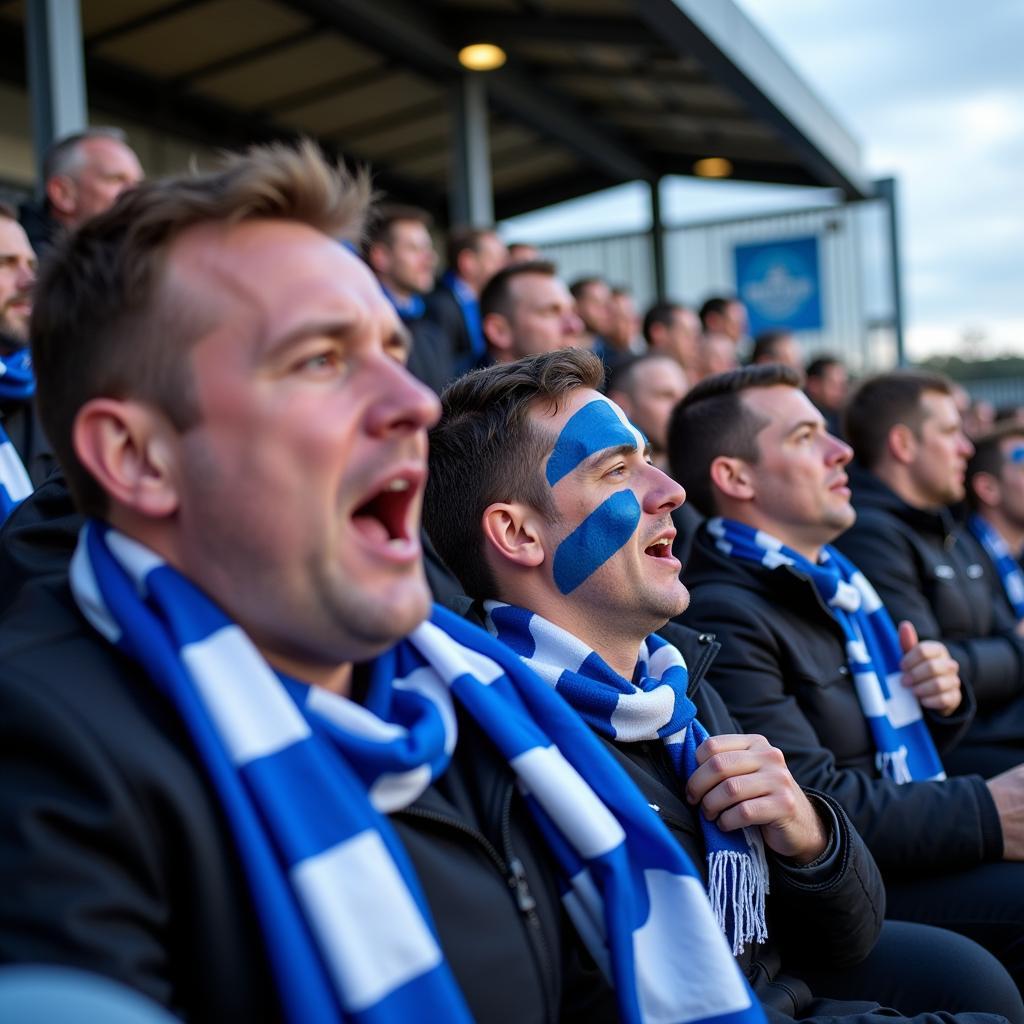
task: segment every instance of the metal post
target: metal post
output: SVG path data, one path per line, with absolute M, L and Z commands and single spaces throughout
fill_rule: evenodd
M 893 295 L 893 325 L 895 330 L 897 362 L 899 366 L 907 365 L 904 337 L 904 327 L 898 218 L 899 211 L 896 179 L 891 177 L 875 180 L 875 195 L 886 203 L 889 223 L 889 239 L 892 295 Z
M 661 179 L 657 178 L 649 181 L 651 216 L 651 236 L 653 272 L 656 300 L 661 303 L 666 300 L 667 288 L 665 258 L 665 247 L 664 228 L 662 220 L 660 189 Z
M 451 222 L 485 227 L 494 223 L 494 215 L 488 129 L 488 113 L 485 81 L 481 73 L 465 73 L 455 91 L 454 116 L 454 170 L 449 201 Z
M 79 0 L 31 0 L 27 5 L 26 39 L 34 147 L 37 171 L 37 188 L 41 196 L 44 185 L 42 173 L 43 156 L 52 142 L 58 138 L 84 129 L 87 125 L 87 102 Z

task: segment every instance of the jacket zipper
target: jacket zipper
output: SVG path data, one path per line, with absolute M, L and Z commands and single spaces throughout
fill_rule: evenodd
M 557 1014 L 554 1009 L 549 965 L 550 961 L 533 895 L 522 862 L 511 852 L 511 805 L 514 787 L 508 786 L 503 805 L 501 827 L 504 846 L 509 857 L 505 859 L 483 833 L 457 820 L 437 812 L 413 806 L 404 808 L 399 815 L 422 818 L 453 829 L 473 839 L 485 852 L 512 892 L 516 905 L 527 925 L 526 930 L 542 982 L 547 1021 L 557 1022 Z
M 529 926 L 529 932 L 544 990 L 548 1019 L 553 1024 L 558 1020 L 554 1007 L 554 997 L 556 981 L 553 975 L 553 961 L 544 936 L 541 921 L 537 911 L 537 904 L 529 885 L 524 866 L 513 850 L 511 834 L 511 808 L 514 795 L 513 787 L 509 787 L 506 792 L 502 808 L 501 831 L 503 848 L 512 876 L 509 880 L 519 908 Z

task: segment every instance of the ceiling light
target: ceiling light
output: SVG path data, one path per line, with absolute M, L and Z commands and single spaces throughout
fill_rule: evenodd
M 695 162 L 693 166 L 693 172 L 698 176 L 709 178 L 724 178 L 732 175 L 734 168 L 730 160 L 720 157 L 708 157 Z
M 458 53 L 459 62 L 466 68 L 475 71 L 490 71 L 501 67 L 506 61 L 506 53 L 499 46 L 489 43 L 475 43 L 464 47 Z

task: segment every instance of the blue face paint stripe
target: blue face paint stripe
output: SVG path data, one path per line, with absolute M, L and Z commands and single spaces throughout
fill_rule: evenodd
M 553 560 L 553 575 L 556 585 L 563 594 L 569 594 L 618 551 L 632 536 L 640 520 L 641 508 L 632 490 L 623 490 L 612 495 L 589 515 L 580 525 L 559 544 Z
M 620 420 L 611 404 L 604 399 L 595 399 L 578 410 L 567 422 L 560 433 L 546 466 L 546 475 L 549 485 L 553 486 L 590 456 L 605 449 L 625 445 L 637 446 L 637 436 Z

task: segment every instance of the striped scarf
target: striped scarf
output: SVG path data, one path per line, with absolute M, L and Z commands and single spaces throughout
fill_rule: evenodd
M 843 630 L 846 640 L 846 655 L 856 692 L 877 749 L 876 765 L 881 775 L 897 783 L 944 779 L 944 771 L 915 695 L 902 684 L 902 655 L 897 630 L 875 590 L 859 570 L 833 548 L 824 546 L 816 565 L 774 537 L 733 520 L 716 517 L 706 523 L 718 549 L 728 556 L 773 569 L 782 565 L 792 566 L 807 576 Z
M 277 675 L 238 627 L 194 585 L 145 547 L 93 520 L 83 529 L 71 568 L 72 589 L 83 614 L 106 639 L 138 662 L 176 707 L 193 739 L 235 836 L 287 1018 L 305 1024 L 422 1020 L 469 1022 L 469 1014 L 440 947 L 432 916 L 407 856 L 385 815 L 411 804 L 447 767 L 457 740 L 453 699 L 475 720 L 507 761 L 560 869 L 564 902 L 581 936 L 616 990 L 620 1019 L 635 1024 L 725 1020 L 732 1024 L 761 1024 L 764 1017 L 720 936 L 696 872 L 623 773 L 573 713 L 506 649 L 482 631 L 442 609 L 374 663 L 365 705 Z
M 1018 620 L 1024 620 L 1024 575 L 999 532 L 979 515 L 973 513 L 968 520 L 968 527 L 973 536 L 977 539 L 993 564 L 998 574 L 1007 598 Z
M 632 682 L 619 675 L 599 655 L 573 635 L 529 610 L 494 601 L 485 602 L 488 629 L 512 649 L 572 706 L 597 733 L 623 743 L 662 740 L 682 790 L 697 765 L 696 750 L 709 734 L 695 718 L 696 708 L 687 695 L 688 671 L 680 651 L 659 636 L 651 635 L 641 645 Z M 766 941 L 765 898 L 768 887 L 768 871 L 760 835 L 756 829 L 745 829 L 740 833 L 727 833 L 699 813 L 707 855 L 710 899 L 715 917 L 730 943 L 734 956 L 742 952 L 747 941 Z
M 0 525 L 4 522 L 14 508 L 33 491 L 32 483 L 17 451 L 0 423 Z M 29 402 L 36 391 L 30 353 L 27 348 L 19 348 L 9 355 L 0 354 L 0 403 Z

